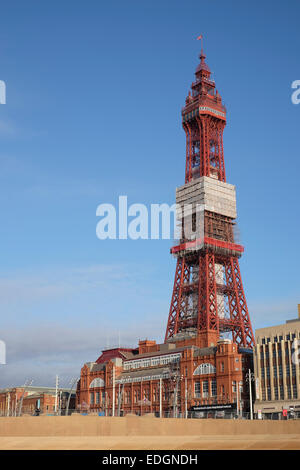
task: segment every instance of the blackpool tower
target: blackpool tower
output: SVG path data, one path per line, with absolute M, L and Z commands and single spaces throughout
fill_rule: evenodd
M 195 73 L 195 80 L 192 84 L 182 112 L 182 123 L 186 136 L 185 184 L 176 190 L 177 223 L 180 229 L 177 244 L 170 250 L 177 260 L 174 284 L 165 338 L 165 342 L 189 341 L 201 347 L 211 346 L 222 337 L 227 337 L 240 346 L 252 348 L 255 342 L 243 287 L 239 263 L 239 259 L 245 249 L 236 240 L 235 220 L 237 216 L 235 186 L 226 181 L 223 146 L 223 131 L 226 124 L 226 109 L 212 79 L 210 70 L 205 61 L 206 56 L 201 48 L 200 61 Z

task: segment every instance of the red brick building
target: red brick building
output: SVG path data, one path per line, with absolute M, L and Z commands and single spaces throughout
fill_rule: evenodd
M 240 410 L 247 411 L 249 407 L 248 394 L 248 386 L 245 380 L 246 373 L 252 366 L 252 350 L 240 348 L 229 340 L 210 337 L 205 336 L 187 340 L 158 344 L 154 341 L 145 340 L 139 342 L 138 348 L 134 349 L 117 348 L 103 351 L 102 355 L 94 362 L 87 363 L 83 366 L 77 388 L 77 407 L 83 411 L 95 411 L 102 412 L 109 416 L 131 413 L 140 415 L 151 412 L 164 416 L 184 416 L 194 411 L 212 408 L 216 405 L 222 405 L 219 410 L 231 410 L 234 415 L 238 406 Z M 240 395 L 236 394 L 240 383 Z
M 0 389 L 0 416 L 18 416 L 21 409 L 21 414 L 34 414 L 36 409 L 40 409 L 40 413 L 51 414 L 55 413 L 55 388 L 39 387 L 27 386 L 26 388 L 22 387 L 16 387 L 12 388 Z M 69 390 L 63 389 L 59 391 L 57 404 L 57 408 L 62 410 L 61 411 L 64 415 L 69 394 Z M 74 410 L 75 406 L 75 394 L 73 393 L 70 398 L 69 410 Z

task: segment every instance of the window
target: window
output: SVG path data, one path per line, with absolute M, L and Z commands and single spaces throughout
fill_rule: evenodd
M 96 392 L 96 404 L 99 404 L 100 402 L 100 393 L 98 392 Z
M 295 384 L 297 383 L 293 384 L 293 398 L 296 399 L 297 399 L 297 384 Z
M 214 380 L 211 380 L 211 396 L 213 396 L 213 397 L 217 395 L 217 388 L 216 379 L 212 379 Z
M 220 365 L 220 371 L 223 372 L 224 372 L 224 362 L 221 362 Z
M 209 387 L 208 380 L 204 380 L 202 383 L 203 398 L 208 398 L 209 394 Z
M 200 375 L 211 374 L 216 372 L 216 368 L 210 363 L 203 363 L 196 368 L 193 375 Z
M 97 378 L 93 379 L 90 385 L 90 388 L 103 387 L 104 387 L 105 383 L 104 385 L 104 380 L 101 378 Z
M 94 403 L 94 393 L 90 393 L 90 404 L 93 405 Z
M 265 350 L 265 355 L 267 359 L 269 355 L 269 350 L 267 347 Z
M 280 399 L 284 399 L 284 393 L 283 384 L 281 384 L 280 387 Z
M 200 382 L 195 382 L 194 384 L 195 398 L 201 398 L 201 393 Z
M 278 349 L 277 351 L 278 357 L 281 357 L 281 347 L 279 347 L 281 345 L 278 345 Z
M 233 381 L 232 384 L 232 390 L 235 394 L 237 389 L 236 386 L 236 381 Z

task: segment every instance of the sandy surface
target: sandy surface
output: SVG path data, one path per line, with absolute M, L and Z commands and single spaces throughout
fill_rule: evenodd
M 193 450 L 262 449 L 269 450 L 274 449 L 300 450 L 300 420 L 289 422 L 253 421 L 205 420 L 162 419 L 147 417 L 106 418 L 94 416 L 76 416 L 67 417 L 38 417 L 0 418 L 0 450 L 134 450 Z
M 0 437 L 0 449 L 3 450 L 125 450 L 217 450 L 252 450 L 256 449 L 273 450 L 300 450 L 300 435 L 286 437 L 286 436 L 257 436 L 243 436 L 239 437 L 227 436 L 215 436 L 214 438 L 201 436 L 177 436 L 172 438 L 165 436 L 156 437 L 134 436 L 118 437 L 100 436 L 96 437 L 76 436 L 67 437 L 63 436 L 57 437 Z

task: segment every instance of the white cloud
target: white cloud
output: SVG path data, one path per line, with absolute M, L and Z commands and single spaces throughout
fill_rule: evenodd
M 0 366 L 0 387 L 21 385 L 28 378 L 34 379 L 34 385 L 51 386 L 56 374 L 60 376 L 62 381 L 67 381 L 73 376 L 79 376 L 81 368 L 85 362 L 95 361 L 101 355 L 101 350 L 108 346 L 116 347 L 119 341 L 118 332 L 109 326 L 91 328 L 73 325 L 67 326 L 56 322 L 43 325 L 29 326 L 21 330 L 12 328 L 4 330 L 1 334 L 6 343 L 7 349 L 7 364 Z M 154 327 L 141 320 L 134 328 L 130 328 L 126 331 L 122 330 L 120 345 L 128 347 L 137 347 L 139 338 L 144 338 L 147 330 L 147 337 L 156 338 L 159 331 L 159 324 Z
M 167 314 L 158 299 L 153 296 L 153 289 L 145 290 L 143 272 L 132 266 L 114 265 L 91 265 L 71 268 L 61 268 L 28 270 L 0 277 L 0 309 L 4 313 L 0 334 L 0 338 L 6 342 L 7 352 L 7 365 L 0 368 L 0 387 L 22 384 L 29 377 L 34 379 L 36 385 L 51 385 L 52 378 L 57 374 L 64 376 L 79 374 L 84 362 L 96 360 L 104 346 L 117 346 L 120 338 L 121 345 L 136 347 L 139 339 L 152 338 L 161 341 L 167 318 Z

